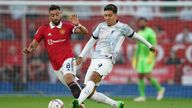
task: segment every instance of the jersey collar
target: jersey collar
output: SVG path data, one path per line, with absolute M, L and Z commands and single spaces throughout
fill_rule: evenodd
M 120 23 L 118 19 L 115 24 L 111 26 L 108 26 L 106 22 L 105 22 L 108 27 L 113 27 L 119 24 Z
M 58 26 L 54 26 L 52 22 L 49 23 L 50 28 L 52 29 L 56 27 L 60 29 L 62 28 L 62 23 L 61 20 Z

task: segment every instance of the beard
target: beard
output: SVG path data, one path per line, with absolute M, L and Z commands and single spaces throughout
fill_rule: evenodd
M 60 22 L 60 20 L 55 20 L 51 22 L 56 26 L 58 26 Z
M 146 26 L 140 26 L 140 29 L 143 30 L 144 30 Z

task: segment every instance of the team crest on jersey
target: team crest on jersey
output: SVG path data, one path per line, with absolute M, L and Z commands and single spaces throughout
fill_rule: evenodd
M 59 31 L 61 35 L 65 34 L 65 30 L 63 29 L 62 29 Z

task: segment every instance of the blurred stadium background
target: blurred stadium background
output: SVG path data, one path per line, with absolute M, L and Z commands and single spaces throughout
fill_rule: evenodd
M 18 96 L 37 96 L 39 99 L 42 96 L 50 96 L 55 97 L 62 96 L 70 96 L 70 92 L 57 80 L 50 65 L 46 51 L 43 44 L 39 47 L 36 52 L 28 56 L 27 56 L 22 53 L 22 49 L 27 46 L 32 39 L 34 34 L 39 26 L 48 22 L 48 7 L 52 4 L 60 5 L 62 9 L 64 19 L 67 19 L 68 15 L 75 13 L 79 16 L 80 22 L 88 28 L 91 33 L 97 24 L 103 20 L 102 12 L 103 10 L 103 6 L 109 3 L 113 3 L 119 6 L 119 10 L 118 14 L 120 20 L 128 24 L 136 30 L 136 19 L 139 17 L 145 17 L 149 20 L 149 24 L 156 32 L 158 40 L 158 51 L 157 60 L 153 74 L 163 85 L 166 89 L 165 97 L 168 99 L 183 99 L 189 107 L 192 107 L 191 100 L 192 102 L 192 4 L 191 0 L 113 0 L 96 0 L 92 1 L 86 0 L 59 0 L 55 1 L 47 0 L 25 0 L 21 1 L 13 0 L 1 0 L 0 3 L 0 107 L 7 108 L 11 108 L 11 107 L 6 107 L 6 101 L 3 105 L 2 100 L 7 101 L 11 100 L 9 96 L 16 101 Z M 111 96 L 123 98 L 131 98 L 139 95 L 136 84 L 137 80 L 137 75 L 131 66 L 132 57 L 135 46 L 135 42 L 128 39 L 123 44 L 118 60 L 111 73 L 104 81 L 102 85 L 98 89 L 98 90 Z M 71 39 L 75 54 L 78 55 L 81 51 L 90 36 L 72 35 Z M 80 83 L 82 84 L 84 77 L 90 61 L 91 51 L 86 57 L 83 65 L 79 71 L 78 75 L 80 79 Z M 155 88 L 148 86 L 146 90 L 148 96 L 152 97 L 156 96 Z M 12 105 L 13 108 L 21 108 L 18 103 L 17 106 Z M 175 105 L 175 107 L 170 106 L 167 108 L 180 108 Z M 160 105 L 153 104 L 151 108 L 155 105 L 155 107 Z M 46 98 L 47 102 L 52 98 Z M 31 98 L 26 97 L 23 101 Z M 71 101 L 72 97 L 68 99 L 65 99 Z M 140 108 L 142 108 L 142 104 L 140 104 Z M 149 108 L 151 107 L 146 105 Z

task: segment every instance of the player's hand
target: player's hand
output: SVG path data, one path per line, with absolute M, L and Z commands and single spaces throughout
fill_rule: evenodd
M 28 54 L 32 52 L 33 50 L 29 48 L 26 48 L 22 51 L 26 54 Z
M 69 21 L 75 25 L 76 26 L 80 25 L 79 24 L 79 19 L 76 14 L 71 15 L 69 17 Z
M 156 49 L 153 45 L 150 49 L 151 52 L 154 53 L 156 52 Z
M 82 57 L 78 57 L 76 60 L 76 65 L 80 65 L 82 62 L 83 58 Z

